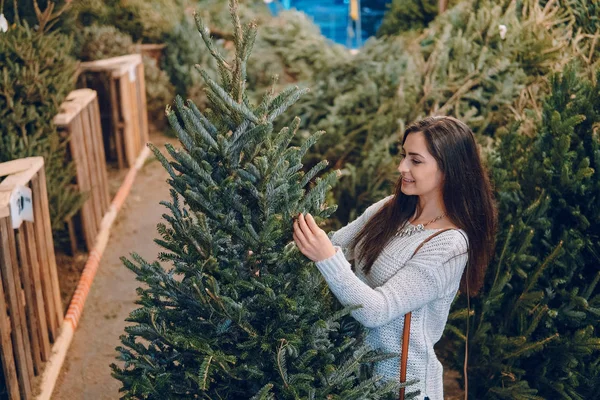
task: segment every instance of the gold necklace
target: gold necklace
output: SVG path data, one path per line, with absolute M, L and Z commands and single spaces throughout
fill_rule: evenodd
M 415 233 L 420 232 L 425 230 L 424 228 L 428 225 L 445 217 L 448 214 L 444 214 L 441 215 L 424 224 L 413 225 L 407 220 L 403 227 L 398 230 L 395 235 L 396 236 L 404 237 L 413 235 Z

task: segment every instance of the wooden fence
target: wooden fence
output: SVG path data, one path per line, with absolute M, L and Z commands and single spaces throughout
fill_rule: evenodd
M 98 94 L 101 116 L 101 121 L 104 137 L 105 153 L 108 161 L 116 160 L 119 168 L 132 167 L 137 157 L 148 141 L 148 122 L 144 74 L 144 70 L 141 53 L 88 62 L 81 62 L 78 79 L 78 85 L 96 90 Z
M 109 191 L 99 108 L 96 91 L 89 89 L 81 89 L 71 92 L 61 106 L 60 112 L 54 119 L 54 125 L 70 136 L 70 157 L 75 163 L 77 184 L 79 191 L 90 194 L 74 223 L 69 222 L 69 231 L 73 253 L 78 246 L 77 236 L 83 236 L 86 248 L 89 252 L 93 247 L 96 236 L 99 232 L 102 219 L 110 205 Z
M 42 372 L 43 364 L 50 356 L 52 343 L 56 340 L 63 318 L 50 221 L 43 158 L 38 156 L 0 163 L 0 177 L 7 176 L 0 183 L 0 348 L 1 370 L 10 400 L 32 398 L 34 378 Z M 24 221 L 18 229 L 13 229 L 11 219 L 9 201 L 13 189 L 19 185 L 29 187 L 32 191 L 32 199 L 34 222 Z
M 160 61 L 162 57 L 164 48 L 166 47 L 166 44 L 135 44 L 135 52 L 140 54 L 150 57 L 156 61 L 157 65 L 160 65 Z

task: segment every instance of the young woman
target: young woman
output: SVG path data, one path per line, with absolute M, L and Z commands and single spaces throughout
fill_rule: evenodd
M 400 355 L 405 313 L 412 312 L 408 357 L 407 380 L 418 379 L 416 386 L 411 386 L 409 391 L 420 390 L 418 399 L 443 400 L 443 370 L 434 352 L 434 345 L 442 336 L 452 302 L 458 290 L 473 297 L 481 289 L 487 265 L 494 253 L 497 221 L 497 212 L 490 183 L 480 157 L 472 131 L 462 121 L 449 117 L 428 117 L 408 127 L 402 140 L 403 154 L 398 169 L 401 175 L 393 194 L 373 204 L 358 218 L 329 237 L 318 227 L 310 214 L 300 214 L 294 224 L 294 240 L 302 253 L 314 261 L 334 294 L 343 305 L 359 305 L 363 307 L 352 312 L 353 317 L 369 329 L 367 340 L 374 348 Z M 374 372 L 390 380 L 399 380 L 399 357 L 376 363 Z M 422 242 L 434 233 L 449 228 L 430 240 L 412 257 L 413 253 Z M 354 259 L 356 266 L 354 273 L 349 261 Z

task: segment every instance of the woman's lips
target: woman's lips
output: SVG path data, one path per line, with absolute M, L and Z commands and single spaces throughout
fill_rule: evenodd
M 408 184 L 413 183 L 414 183 L 414 180 L 408 180 L 405 178 L 404 178 L 401 180 L 405 183 L 410 183 Z

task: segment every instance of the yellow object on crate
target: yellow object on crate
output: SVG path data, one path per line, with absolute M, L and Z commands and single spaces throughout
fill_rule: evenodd
M 358 8 L 359 10 L 358 4 L 358 0 L 350 0 L 350 16 L 352 20 L 357 21 L 359 17 L 358 14 Z

